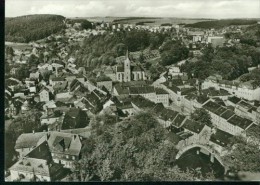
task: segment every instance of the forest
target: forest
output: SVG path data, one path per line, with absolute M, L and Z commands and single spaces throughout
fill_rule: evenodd
M 257 20 L 253 20 L 239 19 L 228 19 L 226 20 L 221 20 L 207 21 L 199 22 L 192 24 L 186 24 L 185 27 L 199 28 L 208 29 L 214 28 L 217 29 L 229 26 L 236 25 L 249 25 L 256 24 L 257 22 Z
M 5 39 L 6 41 L 15 42 L 27 43 L 31 41 L 39 40 L 47 37 L 60 31 L 65 28 L 65 24 L 63 22 L 65 18 L 65 17 L 58 15 L 39 14 L 41 15 L 29 15 L 6 19 L 5 24 Z
M 259 48 L 260 34 L 260 25 L 252 25 L 245 29 L 244 33 L 237 36 L 236 37 L 240 39 L 240 44 L 229 47 L 218 47 L 214 49 L 211 45 L 202 49 L 203 56 L 199 57 L 197 62 L 189 62 L 189 60 L 183 65 L 181 67 L 182 72 L 187 72 L 188 76 L 198 78 L 202 80 L 213 74 L 219 74 L 226 80 L 234 80 L 243 75 L 241 78 L 242 81 L 251 80 L 255 80 L 255 82 L 259 84 L 260 79 L 256 72 L 249 74 L 248 68 L 251 67 L 256 66 L 260 64 L 260 52 Z M 231 37 L 232 33 L 228 35 Z
M 132 52 L 143 50 L 147 48 L 154 49 L 158 49 L 164 41 L 170 35 L 167 33 L 151 33 L 144 31 L 133 31 L 129 32 L 125 31 L 126 32 L 115 32 L 112 34 L 107 33 L 102 35 L 91 36 L 85 39 L 82 46 L 76 46 L 71 49 L 71 54 L 76 56 L 78 65 L 80 66 L 84 65 L 89 66 L 98 66 L 102 64 L 105 65 L 115 65 L 115 58 L 121 56 L 125 55 L 127 49 Z

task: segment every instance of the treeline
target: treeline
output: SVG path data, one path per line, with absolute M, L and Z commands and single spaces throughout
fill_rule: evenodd
M 260 64 L 260 51 L 255 47 L 247 45 L 242 45 L 241 48 L 235 47 L 226 47 L 218 48 L 215 50 L 210 46 L 204 49 L 202 57 L 196 62 L 187 62 L 181 67 L 183 72 L 187 72 L 189 76 L 197 78 L 204 79 L 213 74 L 220 74 L 224 79 L 229 80 L 233 80 L 248 72 L 248 67 L 255 66 Z
M 145 31 L 139 30 L 134 30 L 136 31 L 115 32 L 112 34 L 108 33 L 101 35 L 93 35 L 85 39 L 83 44 L 81 47 L 77 46 L 71 49 L 72 53 L 71 54 L 77 56 L 77 62 L 79 66 L 90 66 L 95 67 L 101 65 L 101 64 L 106 65 L 115 65 L 115 58 L 121 56 L 125 55 L 127 49 L 132 52 L 143 50 L 147 48 L 154 49 L 158 49 L 162 44 L 170 35 L 170 33 L 153 33 Z
M 141 22 L 137 22 L 136 25 L 144 25 L 146 23 L 154 23 L 156 21 L 143 21 Z
M 123 21 L 137 20 L 140 19 L 162 19 L 158 17 L 128 17 L 130 18 L 126 18 L 116 19 L 112 21 L 115 23 Z
M 64 28 L 65 28 L 65 23 L 64 25 L 63 21 L 65 17 L 58 15 L 52 15 L 45 14 L 41 15 L 28 15 L 19 17 L 11 18 L 6 19 L 5 26 L 5 37 L 6 41 L 15 42 L 23 42 L 21 43 L 33 41 L 45 38 L 52 34 L 56 33 L 60 31 Z
M 256 20 L 252 20 L 236 19 L 227 19 L 229 20 L 224 20 L 208 21 L 199 22 L 192 24 L 186 24 L 185 27 L 200 28 L 207 29 L 214 28 L 216 29 L 225 27 L 235 25 L 249 25 L 256 24 L 257 22 Z

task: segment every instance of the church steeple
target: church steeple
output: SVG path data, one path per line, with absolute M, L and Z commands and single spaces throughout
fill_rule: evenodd
M 127 47 L 126 55 L 126 59 L 129 59 L 129 52 Z
M 126 54 L 126 58 L 124 62 L 124 80 L 125 82 L 130 81 L 131 81 L 131 62 L 130 62 L 128 49 L 127 48 Z

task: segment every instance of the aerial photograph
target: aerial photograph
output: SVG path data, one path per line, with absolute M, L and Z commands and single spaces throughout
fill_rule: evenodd
M 260 0 L 79 0 L 5 0 L 4 59 L 4 181 L 9 182 L 149 182 L 168 181 L 260 181 Z

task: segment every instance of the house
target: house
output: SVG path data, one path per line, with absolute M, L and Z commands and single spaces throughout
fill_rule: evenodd
M 142 111 L 149 110 L 156 105 L 155 103 L 139 95 L 135 96 L 131 98 L 131 103 L 134 109 L 135 114 L 136 113 Z
M 189 139 L 187 142 L 190 144 L 194 143 L 198 143 L 207 144 L 209 139 L 210 134 L 212 131 L 210 127 L 204 124 L 196 122 L 192 120 L 188 119 L 186 119 L 182 126 L 184 128 L 184 132 L 188 132 L 192 134 L 193 134 Z
M 82 111 L 81 109 L 75 108 L 71 108 L 70 110 L 66 112 L 64 118 L 63 122 L 62 127 L 63 130 L 68 129 L 79 128 L 83 128 L 87 126 L 89 122 L 88 116 L 87 116 L 86 112 Z
M 43 114 L 40 118 L 41 125 L 50 125 L 56 123 L 54 122 L 62 121 L 63 119 L 62 115 L 61 113 L 57 111 L 52 111 L 54 112 L 48 112 Z
M 222 80 L 222 77 L 219 77 L 215 75 L 209 77 L 201 84 L 201 88 L 204 89 L 208 89 L 209 87 L 213 87 L 218 90 L 221 88 L 227 91 L 231 94 L 237 96 L 238 98 L 242 98 L 246 99 L 250 101 L 257 100 L 259 101 L 260 99 L 260 86 L 254 86 L 252 83 L 252 81 L 245 82 L 243 83 L 235 81 Z
M 219 129 L 229 133 L 233 135 L 241 134 L 241 133 L 249 128 L 253 123 L 253 121 L 241 117 L 237 115 L 232 111 L 223 106 L 222 106 L 211 100 L 204 104 L 203 107 L 204 108 L 208 111 L 211 116 L 213 125 L 214 125 Z
M 54 92 L 58 93 L 61 92 L 65 91 L 66 90 L 68 86 L 68 82 L 66 81 L 59 83 L 55 83 L 54 87 L 53 85 Z
M 121 103 L 120 103 L 116 105 L 119 110 L 123 112 L 126 116 L 131 116 L 135 114 L 136 112 L 134 109 L 134 108 L 131 102 L 130 101 L 126 101 Z
M 163 103 L 164 106 L 169 106 L 169 93 L 164 90 L 159 88 L 155 88 L 151 86 L 145 86 L 141 87 L 129 87 L 129 95 L 132 96 L 139 95 L 143 96 L 143 97 L 148 99 L 153 102 L 158 103 Z
M 48 144 L 45 140 L 24 157 L 19 159 L 11 168 L 10 166 L 11 181 L 53 181 L 57 180 L 59 175 L 62 171 L 63 169 L 62 165 L 58 164 L 55 164 L 52 160 L 51 153 L 50 153 Z
M 40 74 L 37 70 L 35 73 L 31 72 L 29 77 L 30 79 L 39 80 L 40 76 Z
M 174 121 L 178 114 L 178 112 L 169 109 L 163 108 L 165 107 L 161 104 L 156 104 L 152 109 L 152 110 L 157 117 L 159 123 L 163 125 L 164 128 L 168 128 L 173 125 L 176 125 L 176 127 L 179 127 L 182 122 L 185 118 L 180 121 L 178 118 L 174 124 Z
M 22 105 L 21 108 L 21 113 L 24 114 L 28 112 L 29 110 L 30 112 L 31 107 L 29 101 L 30 100 L 25 100 Z
M 49 80 L 49 84 L 52 86 L 55 86 L 57 84 L 63 84 L 65 82 L 65 78 L 61 77 L 57 77 L 51 76 Z
M 15 146 L 15 150 L 19 153 L 19 158 L 23 158 L 25 156 L 37 146 L 38 146 L 39 142 L 41 139 L 46 133 L 44 132 L 40 132 L 34 133 L 35 132 L 31 133 L 26 133 L 22 134 L 17 138 Z
M 68 133 L 53 131 L 48 133 L 47 134 L 47 141 L 49 146 L 53 161 L 58 164 L 62 164 L 64 168 L 73 168 L 75 163 L 74 162 L 79 160 L 81 157 L 81 150 L 83 145 L 82 142 L 84 138 L 83 137 L 73 133 Z
M 113 87 L 112 82 L 112 80 L 108 80 L 104 81 L 98 81 L 97 80 L 96 85 L 98 88 L 102 88 L 103 86 L 110 92 L 111 92 Z
M 213 133 L 210 137 L 209 144 L 217 151 L 219 152 L 217 153 L 223 154 L 224 151 L 228 144 L 231 142 L 231 138 L 234 136 L 224 131 L 219 129 L 215 129 L 213 132 Z
M 135 65 L 131 65 L 131 62 L 129 58 L 128 52 L 127 50 L 126 57 L 123 64 L 119 65 L 116 66 L 116 80 L 120 82 L 126 82 L 134 80 L 134 81 L 143 80 L 148 80 L 147 74 L 146 73 L 142 68 L 142 67 Z
M 50 101 L 50 93 L 48 88 L 42 88 L 39 93 L 40 102 L 46 102 Z
M 224 37 L 222 36 L 210 36 L 209 38 L 208 36 L 207 43 L 211 43 L 214 48 L 216 48 L 218 46 L 223 46 L 223 45 L 225 41 Z

